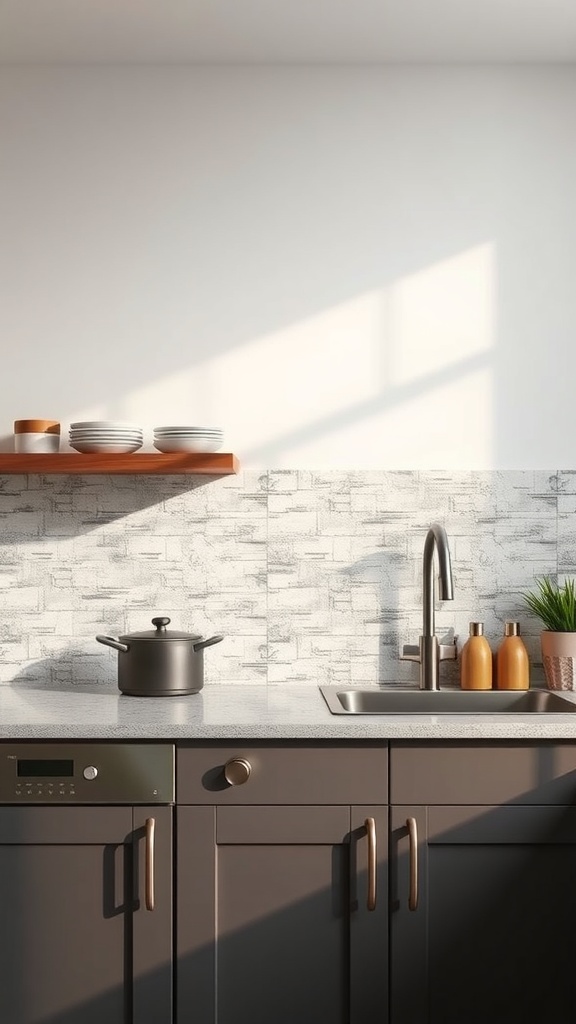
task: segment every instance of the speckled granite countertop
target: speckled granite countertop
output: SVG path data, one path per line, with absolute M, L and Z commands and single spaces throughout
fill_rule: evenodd
M 576 740 L 576 714 L 504 715 L 345 716 L 331 715 L 317 686 L 206 685 L 199 695 L 175 698 L 138 698 L 125 696 L 109 683 L 91 686 L 47 686 L 22 684 L 0 686 L 0 740 L 63 740 L 67 739 L 154 740 L 277 739 L 342 740 L 407 739 L 422 740 L 495 739 Z M 576 693 L 567 696 L 576 704 Z

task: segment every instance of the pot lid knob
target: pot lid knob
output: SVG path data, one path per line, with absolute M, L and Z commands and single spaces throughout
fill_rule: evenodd
M 159 635 L 166 632 L 166 627 L 171 621 L 169 617 L 156 617 L 151 620 L 153 625 L 156 626 L 156 631 Z

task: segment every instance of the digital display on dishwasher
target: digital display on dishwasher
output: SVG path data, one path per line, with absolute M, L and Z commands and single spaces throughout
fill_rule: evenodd
M 55 759 L 51 760 L 29 759 L 17 759 L 17 777 L 45 777 L 43 778 L 73 777 L 74 771 L 74 764 L 73 760 Z

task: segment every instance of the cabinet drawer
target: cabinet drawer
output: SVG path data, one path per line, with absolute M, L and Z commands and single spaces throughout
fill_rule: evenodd
M 351 744 L 343 745 L 294 743 L 278 745 L 248 742 L 235 744 L 221 743 L 179 746 L 177 750 L 177 803 L 184 804 L 381 804 L 388 802 L 387 743 L 370 746 Z M 246 761 L 250 767 L 247 781 L 233 786 L 227 782 L 224 771 L 226 764 L 234 760 Z M 240 777 L 247 772 L 243 765 L 239 765 Z
M 392 743 L 390 755 L 390 802 L 396 804 L 497 804 L 502 803 L 531 804 L 576 804 L 576 743 L 524 743 L 511 741 L 503 743 L 452 743 L 424 744 Z

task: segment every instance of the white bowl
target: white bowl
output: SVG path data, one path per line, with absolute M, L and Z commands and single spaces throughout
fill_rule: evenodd
M 135 428 L 134 429 L 124 428 L 111 428 L 106 427 L 102 428 L 70 428 L 69 434 L 89 433 L 98 435 L 101 434 L 116 434 L 138 436 L 143 435 L 143 430 Z
M 71 440 L 82 441 L 115 441 L 119 442 L 123 441 L 136 442 L 143 440 L 143 435 L 135 433 L 108 432 L 82 431 L 71 431 L 69 436 Z
M 199 437 L 222 438 L 224 433 L 220 431 L 203 431 L 182 430 L 178 431 L 154 431 L 154 437 Z
M 124 430 L 142 432 L 142 428 L 140 425 L 125 421 L 109 421 L 103 420 L 101 421 L 78 421 L 70 424 L 70 429 L 101 429 Z
M 170 438 L 155 438 L 154 443 L 155 448 L 164 453 L 188 452 L 205 453 L 216 452 L 222 447 L 222 443 L 221 439 L 200 438 L 190 437 L 179 437 L 175 436 Z
M 161 426 L 153 428 L 154 434 L 158 435 L 171 434 L 177 434 L 179 435 L 192 433 L 211 434 L 222 435 L 223 432 L 221 428 L 215 428 L 191 426 Z
M 93 432 L 133 433 L 140 434 L 144 432 L 142 428 L 135 426 L 127 426 L 118 427 L 104 425 L 100 426 L 84 426 L 70 427 L 70 432 L 76 432 L 80 431 L 84 432 L 88 431 Z
M 105 453 L 112 454 L 133 453 L 143 446 L 141 442 L 108 442 L 96 441 L 92 442 L 86 441 L 76 441 L 70 444 L 75 450 L 81 453 Z

